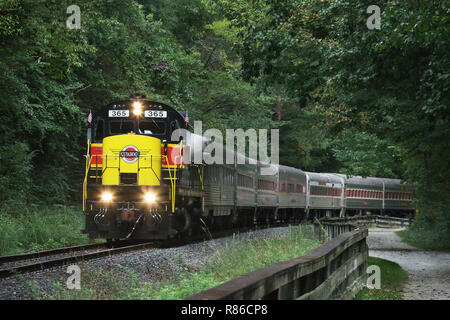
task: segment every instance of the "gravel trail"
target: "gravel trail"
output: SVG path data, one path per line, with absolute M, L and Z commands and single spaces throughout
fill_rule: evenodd
M 403 291 L 403 299 L 408 300 L 446 300 L 450 299 L 450 253 L 435 251 L 428 251 L 413 247 L 403 242 L 400 237 L 395 234 L 395 232 L 403 229 L 385 229 L 377 228 L 375 229 L 369 229 L 369 236 L 367 240 L 369 248 L 369 255 L 375 257 L 389 260 L 398 263 L 404 270 L 408 272 L 408 279 Z

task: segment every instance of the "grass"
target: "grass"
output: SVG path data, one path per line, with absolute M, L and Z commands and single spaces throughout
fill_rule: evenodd
M 402 300 L 402 290 L 407 278 L 407 272 L 401 268 L 398 264 L 381 258 L 369 257 L 368 260 L 368 265 L 376 265 L 380 267 L 381 275 L 381 289 L 372 289 L 364 288 L 356 295 L 355 300 Z
M 80 233 L 84 226 L 84 221 L 81 209 L 77 207 L 59 206 L 53 206 L 51 207 L 39 207 L 31 209 L 24 208 L 11 210 L 3 209 L 0 213 L 0 255 L 10 255 L 51 249 L 68 246 L 85 244 L 89 242 L 88 236 Z
M 434 204 L 421 204 L 420 212 L 416 214 L 415 218 L 411 226 L 406 230 L 397 233 L 404 241 L 412 246 L 428 250 L 437 250 L 450 251 L 450 208 L 448 203 Z
M 247 241 L 232 241 L 224 247 L 218 247 L 211 258 L 206 264 L 193 266 L 188 264 L 180 256 L 172 262 L 174 271 L 172 277 L 159 281 L 148 282 L 141 276 L 126 268 L 122 267 L 125 275 L 118 276 L 117 272 L 101 270 L 83 270 L 81 276 L 81 290 L 67 290 L 64 283 L 55 283 L 55 290 L 53 294 L 41 295 L 36 294 L 39 290 L 36 285 L 30 284 L 30 293 L 34 298 L 43 299 L 151 299 L 159 300 L 164 299 L 174 300 L 182 299 L 235 278 L 240 275 L 280 262 L 304 255 L 322 244 L 314 236 L 311 226 L 301 226 L 291 227 L 287 234 L 270 238 Z
M 395 232 L 404 242 L 412 246 L 423 249 L 428 250 L 436 250 L 441 251 L 450 252 L 450 244 L 445 241 L 438 241 L 441 239 L 435 239 L 435 233 L 431 230 L 423 231 L 419 232 L 414 229 L 408 229 Z

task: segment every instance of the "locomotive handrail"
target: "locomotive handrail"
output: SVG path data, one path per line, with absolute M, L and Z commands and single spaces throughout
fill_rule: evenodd
M 181 153 L 181 147 L 180 150 L 180 155 L 175 156 L 175 165 L 173 166 L 169 164 L 169 156 L 161 154 L 145 155 L 137 155 L 138 161 L 138 171 L 142 169 L 151 169 L 154 173 L 160 183 L 162 182 L 157 176 L 153 168 L 153 159 L 160 157 L 162 162 L 163 158 L 168 165 L 161 169 L 167 170 L 169 174 L 169 178 L 171 185 L 171 204 L 172 214 L 175 210 L 176 186 L 176 178 L 177 170 L 180 166 L 179 163 L 183 156 Z M 87 180 L 89 173 L 90 168 L 91 170 L 93 156 L 86 155 L 89 159 L 89 163 L 87 166 L 85 177 L 83 185 L 83 212 L 86 206 L 87 190 Z M 119 158 L 123 157 L 120 155 L 116 155 L 95 155 L 96 159 L 100 158 L 105 161 L 105 165 L 103 167 L 101 173 L 102 177 L 107 169 L 115 168 L 120 170 L 120 159 L 118 166 L 108 166 L 108 158 Z M 150 166 L 140 167 L 140 159 L 150 158 Z M 98 163 L 95 168 L 98 169 Z
M 171 169 L 168 165 L 167 170 L 169 174 L 169 178 L 171 185 L 171 205 L 172 213 L 174 213 L 175 209 L 175 186 L 176 182 L 174 178 L 172 178 Z M 165 156 L 166 162 L 166 163 L 170 163 L 168 161 L 168 157 L 167 155 L 163 155 L 164 158 Z
M 199 174 L 199 178 L 201 183 L 202 191 L 202 212 L 206 211 L 205 210 L 205 205 L 204 188 L 204 179 L 203 175 L 204 171 L 204 166 L 201 166 L 201 172 L 200 170 L 200 166 L 197 166 L 197 169 Z
M 151 166 L 149 167 L 143 167 L 138 165 L 138 169 L 142 169 L 140 168 L 146 169 L 153 168 L 153 157 L 157 157 L 166 158 L 168 157 L 165 155 L 156 154 L 152 155 L 141 155 L 137 156 L 139 162 L 139 158 L 150 158 L 151 160 Z M 117 155 L 94 155 L 96 156 L 92 156 L 91 159 L 95 157 L 100 158 L 103 160 L 106 159 L 106 162 L 108 158 L 120 158 L 123 156 Z M 105 165 L 105 169 L 110 168 L 119 168 L 120 170 L 120 162 L 119 160 L 119 165 L 118 167 L 114 166 L 108 166 L 107 163 Z M 92 165 L 90 163 L 89 167 L 90 169 Z M 104 170 L 103 169 L 102 172 L 102 176 L 104 172 Z M 90 157 L 88 156 L 84 155 L 86 156 L 84 157 Z
M 87 158 L 86 162 L 87 164 L 87 165 L 85 173 L 85 177 L 83 183 L 83 212 L 85 211 L 86 207 L 87 189 L 87 179 L 89 174 L 89 170 L 91 166 L 91 164 L 93 157 L 86 156 Z M 89 161 L 88 159 L 89 158 Z
M 182 153 L 183 147 L 182 140 L 179 144 L 179 155 L 175 157 L 175 163 L 174 165 L 170 165 L 169 159 L 167 155 L 161 155 L 165 158 L 166 164 L 164 169 L 168 171 L 169 173 L 169 178 L 171 185 L 171 210 L 173 214 L 175 211 L 176 191 L 177 173 L 177 169 L 182 168 L 183 166 L 183 161 L 178 161 L 184 157 Z M 172 169 L 173 171 L 173 177 L 172 174 Z

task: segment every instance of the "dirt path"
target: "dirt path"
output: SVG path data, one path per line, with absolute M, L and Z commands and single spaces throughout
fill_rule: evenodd
M 370 256 L 386 259 L 398 263 L 402 268 L 408 272 L 408 281 L 404 289 L 403 298 L 407 300 L 446 300 L 450 299 L 450 253 L 434 251 L 426 251 L 410 246 L 402 241 L 394 232 L 402 229 L 369 229 L 368 243 Z

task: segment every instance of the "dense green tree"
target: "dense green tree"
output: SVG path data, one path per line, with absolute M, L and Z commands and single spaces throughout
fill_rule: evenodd
M 374 133 L 362 132 L 355 129 L 344 129 L 337 137 L 332 148 L 336 158 L 342 165 L 340 172 L 350 175 L 375 176 L 390 178 L 398 178 L 402 171 L 404 165 L 400 155 L 402 154 L 401 149 L 397 146 L 377 137 Z
M 201 68 L 198 53 L 187 54 L 171 33 L 162 28 L 162 23 L 153 19 L 152 15 L 145 16 L 142 8 L 134 1 L 110 1 L 80 2 L 82 28 L 70 30 L 66 26 L 68 1 L 22 1 L 20 6 L 14 1 L 6 3 L 2 10 L 6 12 L 1 21 L 2 26 L 0 56 L 0 103 L 2 110 L 0 117 L 1 124 L 0 150 L 2 159 L 14 154 L 24 160 L 22 175 L 23 188 L 29 189 L 29 179 L 32 178 L 32 192 L 40 198 L 50 201 L 63 201 L 71 191 L 79 191 L 80 184 L 73 182 L 81 180 L 87 113 L 115 99 L 121 99 L 138 90 L 178 106 L 192 95 L 190 84 Z M 14 178 L 16 173 L 8 173 L 6 165 L 2 172 L 6 173 L 4 188 L 8 190 L 16 190 L 18 179 Z M 17 196 L 15 191 L 1 195 L 6 198 Z
M 170 32 L 182 43 L 189 48 L 203 37 L 205 24 L 212 22 L 212 17 L 210 12 L 201 0 L 140 0 L 139 2 L 143 4 L 146 12 L 154 15 L 155 20 L 161 20 L 166 30 Z
M 260 15 L 241 15 L 241 7 L 232 5 L 225 6 L 230 14 L 245 19 L 235 20 L 236 25 L 242 28 L 240 35 L 242 42 L 239 47 L 243 61 L 244 72 L 247 77 L 265 85 L 284 85 L 288 93 L 303 102 L 301 106 L 326 117 L 327 136 L 333 140 L 333 151 L 342 166 L 341 171 L 366 175 L 398 175 L 408 180 L 417 182 L 418 208 L 427 208 L 425 213 L 431 216 L 447 217 L 442 230 L 450 231 L 450 218 L 448 214 L 448 202 L 450 172 L 448 167 L 450 134 L 449 127 L 449 31 L 449 1 L 385 1 L 378 3 L 381 9 L 381 29 L 370 30 L 366 24 L 369 14 L 365 11 L 374 2 L 363 0 L 359 1 L 343 0 L 315 1 L 268 0 L 255 2 L 254 8 L 262 11 Z M 392 168 L 392 172 L 386 172 L 387 163 Z
M 0 50 L 0 150 L 2 182 L 0 201 L 8 200 L 60 202 L 79 194 L 83 172 L 83 155 L 85 151 L 86 114 L 114 100 L 126 98 L 135 91 L 143 92 L 150 98 L 168 103 L 182 111 L 190 111 L 191 120 L 204 120 L 207 126 L 223 128 L 272 128 L 270 102 L 244 81 L 236 78 L 239 72 L 239 59 L 230 49 L 234 32 L 226 32 L 223 23 L 213 21 L 204 2 L 109 0 L 78 2 L 81 12 L 81 29 L 68 29 L 66 25 L 68 1 L 19 1 L 9 0 L 1 3 L 0 36 L 2 43 Z
M 388 0 L 376 3 L 368 0 L 253 0 L 192 0 L 120 0 L 78 1 L 81 11 L 81 29 L 68 29 L 66 25 L 68 0 L 2 0 L 0 7 L 0 201 L 31 201 L 61 202 L 75 199 L 81 189 L 87 113 L 111 101 L 125 98 L 135 91 L 143 92 L 150 98 L 168 103 L 181 111 L 188 111 L 191 121 L 204 120 L 204 128 L 280 129 L 280 163 L 312 171 L 330 171 L 364 175 L 398 177 L 417 182 L 418 207 L 426 212 L 424 225 L 444 221 L 450 231 L 448 195 L 450 135 L 449 116 L 449 1 Z M 366 24 L 369 14 L 365 10 L 374 3 L 381 7 L 381 30 L 369 30 Z

